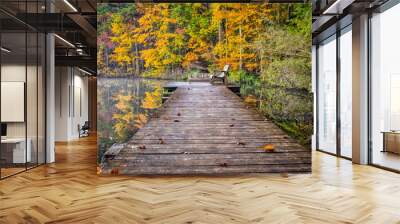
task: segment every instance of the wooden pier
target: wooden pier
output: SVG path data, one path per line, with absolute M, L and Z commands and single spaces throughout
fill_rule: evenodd
M 266 119 L 253 108 L 245 104 L 241 98 L 236 95 L 225 86 L 214 86 L 207 83 L 193 83 L 179 86 L 163 106 L 158 116 L 152 119 L 125 144 L 115 145 L 107 151 L 101 165 L 101 174 L 154 175 L 171 175 L 180 174 L 184 175 L 207 174 L 265 173 L 274 172 L 311 172 L 311 151 L 301 146 L 270 121 Z

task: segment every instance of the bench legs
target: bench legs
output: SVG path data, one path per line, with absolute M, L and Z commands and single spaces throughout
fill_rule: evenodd
M 213 77 L 212 76 L 210 83 L 212 83 L 212 85 L 215 81 L 219 80 L 222 81 L 223 84 L 227 83 L 226 82 L 225 78 Z

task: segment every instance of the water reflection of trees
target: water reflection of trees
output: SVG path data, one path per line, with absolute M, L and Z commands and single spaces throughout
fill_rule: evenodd
M 128 141 L 138 129 L 142 128 L 148 121 L 150 116 L 154 114 L 161 105 L 162 99 L 162 85 L 161 81 L 155 80 L 133 79 L 122 79 L 98 78 L 98 119 L 99 161 L 105 151 L 115 143 L 122 143 Z

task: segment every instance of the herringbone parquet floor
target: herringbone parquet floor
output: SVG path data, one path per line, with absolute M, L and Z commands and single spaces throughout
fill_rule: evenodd
M 57 163 L 40 167 L 22 174 L 0 181 L 0 223 L 130 223 L 163 223 L 167 224 L 198 223 L 224 224 L 229 223 L 368 223 L 375 224 L 400 223 L 400 175 L 371 167 L 354 165 L 348 161 L 317 152 L 313 153 L 313 173 L 288 175 L 270 174 L 218 177 L 101 177 L 96 175 L 96 139 L 92 137 L 81 141 L 57 145 Z

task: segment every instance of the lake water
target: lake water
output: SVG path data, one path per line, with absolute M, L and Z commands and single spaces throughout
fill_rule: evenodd
M 97 81 L 98 90 L 97 91 L 97 112 L 98 122 L 97 126 L 98 132 L 98 162 L 100 162 L 103 154 L 113 143 L 123 143 L 129 140 L 134 134 L 138 130 L 146 124 L 149 119 L 157 110 L 162 105 L 163 86 L 166 81 L 150 79 L 126 78 L 103 78 L 99 77 Z

